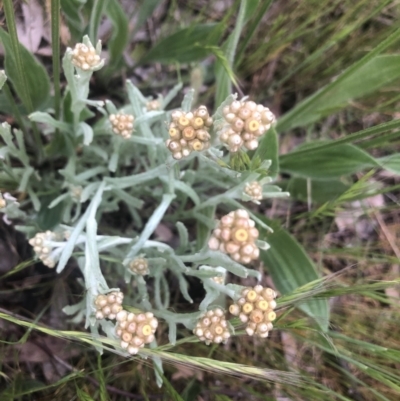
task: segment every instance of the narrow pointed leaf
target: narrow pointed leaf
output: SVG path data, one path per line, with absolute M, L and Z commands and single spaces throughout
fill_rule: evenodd
M 282 171 L 290 173 L 296 176 L 315 179 L 332 179 L 357 172 L 367 168 L 379 167 L 379 163 L 371 156 L 356 146 L 349 144 L 342 144 L 331 148 L 321 148 L 309 153 L 296 155 L 296 151 L 280 157 L 280 167 Z M 329 141 L 316 141 L 310 142 L 300 147 L 299 149 L 311 148 Z
M 271 165 L 268 170 L 269 176 L 275 178 L 279 172 L 279 154 L 277 133 L 274 126 L 268 130 L 262 138 L 260 143 L 252 159 L 252 163 L 258 161 L 262 162 L 265 160 L 271 160 Z
M 242 30 L 246 22 L 245 18 L 247 12 L 251 11 L 251 7 L 248 7 L 248 3 L 252 3 L 247 0 L 242 0 L 240 6 L 234 29 L 233 31 L 223 46 L 223 50 L 229 69 L 233 67 L 236 50 Z M 232 86 L 231 77 L 226 73 L 226 69 L 219 59 L 215 64 L 215 73 L 217 86 L 215 100 L 216 105 L 218 106 L 232 93 Z
M 106 5 L 107 15 L 111 20 L 113 27 L 112 35 L 108 42 L 108 47 L 110 60 L 108 64 L 113 66 L 119 63 L 122 57 L 123 52 L 125 49 L 128 42 L 129 29 L 128 26 L 128 19 L 123 9 L 118 1 L 114 0 L 108 0 Z
M 158 42 L 142 59 L 141 63 L 155 62 L 166 63 L 187 63 L 199 60 L 211 54 L 210 46 L 216 46 L 220 36 L 221 26 L 216 24 L 200 24 L 194 26 L 182 29 Z
M 0 28 L 0 38 L 5 50 L 5 71 L 20 99 L 23 100 L 25 107 L 29 110 L 30 106 L 24 94 L 25 93 L 29 94 L 31 105 L 34 110 L 38 109 L 45 103 L 49 96 L 50 88 L 49 76 L 45 69 L 25 47 L 19 44 L 19 49 L 21 60 L 23 67 L 23 73 L 25 76 L 25 80 L 20 79 L 18 72 L 17 63 L 14 53 L 9 34 Z M 24 87 L 24 81 L 26 82 L 27 88 Z
M 317 121 L 323 117 L 345 106 L 349 101 L 366 95 L 372 93 L 400 77 L 400 55 L 387 55 L 379 56 L 380 53 L 400 38 L 400 29 L 398 29 L 384 41 L 365 56 L 346 70 L 335 80 L 299 104 L 279 120 L 277 127 L 278 132 L 286 131 L 295 127 L 304 126 L 313 122 Z
M 261 258 L 276 287 L 281 294 L 289 294 L 297 288 L 320 278 L 315 266 L 302 247 L 294 237 L 281 227 L 277 222 L 271 221 L 262 216 L 258 216 L 274 229 L 274 233 L 266 235 L 266 232 L 261 232 L 261 238 L 266 239 L 271 246 L 269 250 L 265 251 L 261 250 Z M 327 331 L 329 322 L 329 309 L 327 300 L 323 299 L 311 300 L 298 305 L 299 308 L 315 320 L 323 331 Z

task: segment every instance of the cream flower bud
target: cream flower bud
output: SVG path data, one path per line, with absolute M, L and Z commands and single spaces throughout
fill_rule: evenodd
M 138 353 L 139 349 L 145 345 L 151 343 L 154 339 L 154 334 L 158 326 L 158 321 L 153 314 L 149 312 L 136 315 L 125 311 L 122 311 L 117 314 L 117 320 L 118 322 L 115 329 L 117 336 L 121 338 L 121 347 L 127 349 L 129 353 L 133 355 Z
M 96 319 L 102 319 L 107 318 L 112 320 L 118 317 L 122 311 L 123 293 L 118 291 L 114 291 L 106 295 L 102 294 L 97 296 L 95 300 L 96 314 Z
M 268 337 L 268 332 L 273 329 L 272 321 L 274 321 L 276 317 L 274 310 L 276 306 L 276 301 L 273 299 L 276 297 L 276 293 L 270 288 L 265 288 L 259 284 L 254 287 L 250 287 L 244 288 L 241 292 L 241 297 L 236 303 L 232 304 L 229 308 L 230 313 L 236 316 L 238 316 L 243 323 L 247 323 L 246 329 L 247 335 L 256 335 L 262 338 Z
M 112 127 L 112 131 L 116 134 L 121 136 L 126 139 L 128 139 L 131 137 L 133 130 L 134 118 L 135 117 L 131 115 L 119 114 L 112 114 L 109 116 L 109 120 L 111 123 Z
M 216 308 L 205 313 L 201 315 L 193 331 L 193 332 L 200 340 L 205 342 L 208 346 L 211 343 L 226 343 L 230 336 L 230 334 L 226 320 L 225 315 L 222 309 Z
M 223 114 L 225 122 L 219 134 L 220 141 L 228 148 L 230 152 L 238 152 L 242 146 L 249 150 L 255 150 L 258 146 L 258 138 L 268 130 L 276 119 L 269 109 L 261 105 L 257 105 L 252 101 L 236 101 L 229 106 L 224 107 Z
M 253 260 L 257 259 L 259 255 L 259 251 L 254 241 L 258 238 L 258 230 L 253 226 L 255 225 L 254 221 L 249 218 L 247 211 L 240 209 L 234 212 L 231 212 L 227 215 L 222 217 L 217 227 L 213 232 L 208 243 L 210 249 L 214 250 L 218 249 L 222 252 L 229 254 L 231 258 L 238 262 L 247 264 Z
M 148 260 L 144 258 L 140 257 L 138 257 L 129 263 L 129 269 L 134 273 L 138 275 L 146 275 L 149 273 L 148 266 Z
M 212 120 L 205 106 L 201 106 L 193 112 L 188 112 L 186 113 L 180 110 L 172 112 L 171 116 L 172 120 L 169 127 L 169 134 L 170 138 L 166 141 L 166 145 L 171 152 L 173 157 L 178 160 L 184 157 L 189 156 L 192 151 L 201 151 L 209 148 L 210 144 L 210 136 L 208 129 L 212 124 Z
M 253 201 L 258 201 L 262 199 L 262 186 L 256 181 L 254 181 L 246 184 L 244 192 L 249 196 L 251 197 Z
M 72 54 L 72 62 L 74 66 L 79 68 L 85 71 L 96 70 L 100 69 L 103 65 L 105 61 L 100 58 L 100 55 L 96 51 L 96 50 L 90 42 L 89 40 L 84 38 L 84 43 L 77 43 L 74 49 L 70 50 Z
M 33 247 L 34 252 L 35 252 L 37 257 L 43 262 L 43 264 L 50 268 L 54 268 L 58 258 L 52 255 L 53 247 L 52 242 L 56 241 L 60 241 L 62 238 L 59 233 L 57 233 L 47 230 L 46 232 L 42 232 L 38 233 L 34 237 L 29 240 L 29 244 Z M 56 258 L 57 260 L 53 259 Z
M 215 276 L 211 278 L 215 283 L 222 285 L 224 285 L 225 281 L 225 275 L 221 276 Z
M 161 107 L 160 103 L 158 99 L 156 99 L 149 101 L 146 105 L 147 112 L 148 111 L 160 110 L 161 108 Z

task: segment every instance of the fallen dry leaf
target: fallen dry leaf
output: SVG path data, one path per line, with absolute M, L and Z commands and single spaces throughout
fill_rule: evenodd
M 43 10 L 37 0 L 30 0 L 30 1 L 21 5 L 22 8 L 23 20 L 17 20 L 17 31 L 19 40 L 27 49 L 33 53 L 35 53 L 38 51 L 40 43 L 42 39 L 44 30 L 44 25 Z
M 187 366 L 182 365 L 178 365 L 177 367 L 177 371 L 172 375 L 172 380 L 187 379 L 194 377 L 199 381 L 203 381 L 204 373 L 200 370 L 196 370 Z
M 13 346 L 7 347 L 2 358 L 3 362 L 12 362 L 17 360 L 20 363 L 25 362 L 38 363 L 49 362 L 53 360 L 52 355 L 56 355 L 62 359 L 68 359 L 79 354 L 79 350 L 76 348 L 72 348 L 66 347 L 66 341 L 50 336 L 43 336 L 35 342 L 29 340 L 23 344 L 17 344 Z M 44 347 L 37 345 L 42 343 Z

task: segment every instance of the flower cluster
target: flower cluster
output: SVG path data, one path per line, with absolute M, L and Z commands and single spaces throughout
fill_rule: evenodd
M 205 341 L 208 346 L 211 343 L 226 343 L 230 336 L 228 326 L 223 310 L 219 308 L 208 311 L 200 317 L 193 331 L 193 332 L 201 341 Z
M 60 241 L 62 239 L 59 234 L 48 230 L 45 232 L 41 232 L 37 233 L 34 237 L 29 240 L 29 244 L 32 246 L 34 251 L 43 264 L 51 268 L 54 268 L 58 258 L 53 253 L 54 242 Z
M 71 185 L 69 189 L 70 191 L 71 198 L 76 202 L 80 202 L 80 201 L 82 194 L 83 189 L 82 186 L 79 186 Z
M 208 244 L 210 249 L 215 250 L 219 250 L 230 255 L 231 258 L 238 262 L 247 264 L 259 257 L 259 250 L 256 245 L 255 241 L 258 237 L 259 233 L 255 226 L 255 222 L 249 218 L 249 213 L 241 208 L 222 217 L 217 227 L 213 232 Z
M 166 145 L 171 152 L 174 158 L 179 160 L 183 157 L 189 156 L 192 151 L 200 151 L 209 148 L 210 144 L 210 135 L 208 131 L 213 122 L 205 106 L 201 106 L 193 112 L 186 113 L 180 110 L 177 110 L 172 113 L 172 121 L 169 127 L 169 134 L 170 138 L 166 141 Z
M 127 310 L 122 310 L 117 314 L 116 318 L 118 322 L 116 328 L 116 333 L 119 338 L 121 338 L 121 347 L 128 350 L 127 351 L 132 355 L 138 354 L 139 348 L 143 348 L 145 344 L 151 343 L 154 339 L 154 333 L 158 326 L 158 321 L 151 312 L 136 314 L 125 311 Z
M 0 209 L 5 208 L 7 204 L 5 198 L 4 200 L 1 196 L 0 201 Z
M 111 114 L 109 117 L 112 127 L 112 131 L 116 134 L 121 136 L 126 139 L 128 139 L 131 137 L 133 130 L 134 117 L 132 115 L 118 114 Z
M 224 285 L 225 283 L 226 276 L 224 275 L 220 276 L 217 276 L 211 277 L 211 281 L 212 280 L 216 283 L 220 285 Z
M 148 266 L 148 260 L 144 258 L 140 257 L 133 259 L 129 264 L 129 269 L 134 273 L 138 275 L 145 275 L 149 273 Z
M 223 108 L 223 115 L 226 123 L 220 135 L 220 139 L 227 147 L 232 152 L 238 152 L 243 145 L 246 149 L 253 150 L 258 147 L 258 138 L 267 131 L 275 120 L 273 113 L 267 108 L 252 101 L 241 101 L 235 100 L 230 105 Z
M 247 334 L 251 336 L 254 335 L 264 338 L 268 336 L 268 332 L 273 329 L 272 321 L 274 321 L 276 317 L 274 310 L 276 306 L 276 294 L 272 289 L 264 287 L 260 285 L 256 285 L 254 288 L 250 287 L 244 288 L 241 293 L 241 297 L 236 304 L 232 304 L 229 309 L 230 313 L 236 316 L 238 316 L 243 323 L 247 323 L 246 330 Z
M 147 111 L 152 111 L 159 110 L 161 109 L 161 105 L 159 100 L 157 99 L 155 99 L 148 102 L 147 101 L 146 107 Z
M 102 319 L 107 318 L 112 320 L 116 318 L 117 314 L 123 309 L 122 305 L 123 299 L 123 293 L 118 291 L 114 291 L 110 293 L 105 295 L 98 295 L 95 300 L 96 312 L 96 319 Z
M 262 187 L 259 182 L 255 181 L 254 181 L 250 183 L 247 183 L 245 187 L 245 191 L 244 191 L 247 195 L 251 197 L 253 201 L 258 201 L 262 199 Z
M 85 71 L 96 69 L 102 65 L 102 61 L 100 57 L 97 53 L 93 45 L 89 44 L 78 43 L 75 47 L 72 52 L 72 63 L 77 67 Z

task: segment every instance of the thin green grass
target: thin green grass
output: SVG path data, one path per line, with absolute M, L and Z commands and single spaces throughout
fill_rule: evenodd
M 375 170 L 357 179 L 347 179 L 350 188 L 325 204 L 314 203 L 307 212 L 295 212 L 290 219 L 290 228 L 318 262 L 321 270 L 330 275 L 299 288 L 292 293 L 278 298 L 278 318 L 275 329 L 267 342 L 243 340 L 243 332 L 238 320 L 232 320 L 237 332 L 230 346 L 207 348 L 185 329 L 180 330 L 177 343 L 164 345 L 167 341 L 165 332 L 160 333 L 158 348 L 142 350 L 141 357 L 127 358 L 117 341 L 103 336 L 94 337 L 72 322 L 66 322 L 64 330 L 48 327 L 40 313 L 34 321 L 5 310 L 0 310 L 0 318 L 19 333 L 3 339 L 0 353 L 4 355 L 14 346 L 26 344 L 38 333 L 45 338 L 58 337 L 81 353 L 72 359 L 74 364 L 63 378 L 52 383 L 30 381 L 28 372 L 18 373 L 18 354 L 13 363 L 0 360 L 15 376 L 2 374 L 0 395 L 5 399 L 35 399 L 42 396 L 61 399 L 104 400 L 123 400 L 134 389 L 144 395 L 132 394 L 138 399 L 175 399 L 188 401 L 200 395 L 203 399 L 236 400 L 240 393 L 258 400 L 274 400 L 282 396 L 293 400 L 396 401 L 400 390 L 400 379 L 396 368 L 400 360 L 398 317 L 398 299 L 385 292 L 400 285 L 400 280 L 388 273 L 382 266 L 399 263 L 395 256 L 381 252 L 381 241 L 365 243 L 357 238 L 347 247 L 345 239 L 338 248 L 330 244 L 322 248 L 320 241 L 335 230 L 333 220 L 339 210 L 346 210 L 349 202 L 362 200 L 370 196 L 398 192 L 400 184 L 396 181 L 378 188 L 369 183 L 378 176 Z M 236 44 L 241 26 L 236 27 L 234 45 L 238 50 L 236 60 L 226 56 L 214 43 L 203 46 L 221 62 L 228 62 L 222 74 L 229 84 L 237 72 L 241 78 L 260 74 L 275 61 L 278 66 L 268 84 L 253 88 L 255 96 L 274 99 L 280 108 L 279 94 L 291 95 L 290 104 L 296 103 L 310 93 L 316 94 L 288 113 L 279 123 L 282 131 L 288 132 L 293 123 L 319 103 L 323 95 L 340 88 L 341 83 L 378 54 L 390 50 L 400 37 L 396 22 L 383 27 L 378 19 L 398 12 L 394 1 L 313 1 L 308 2 L 278 3 L 281 12 L 273 14 L 274 2 L 262 1 L 257 12 L 245 28 L 243 38 Z M 321 135 L 320 130 L 326 120 L 295 132 L 309 138 L 335 138 L 331 142 L 293 151 L 281 158 L 306 157 L 319 150 L 331 150 L 340 145 L 351 143 L 378 153 L 398 148 L 398 120 L 386 122 L 396 110 L 400 99 L 395 90 L 376 93 L 336 114 L 333 124 Z M 295 307 L 314 299 L 332 299 L 333 309 L 329 331 L 323 336 L 312 321 L 300 313 Z M 15 297 L 28 290 L 37 295 L 52 290 L 54 281 L 34 283 L 25 288 L 17 281 L 20 273 L 29 271 L 32 261 L 26 261 L 2 276 L 0 280 L 16 280 L 0 293 Z M 56 118 L 60 112 L 59 51 L 59 1 L 53 1 L 52 8 L 53 68 Z M 186 25 L 188 17 L 193 24 L 208 22 L 205 5 L 195 17 L 192 10 L 196 9 L 194 2 L 181 15 L 180 23 Z M 157 389 L 150 358 L 160 358 L 165 362 L 164 389 Z M 162 34 L 176 29 L 175 12 L 179 11 L 178 1 L 169 3 L 167 18 L 161 28 Z M 96 38 L 104 1 L 95 1 L 98 12 L 89 18 L 90 34 Z M 377 125 L 367 128 L 359 121 L 371 112 L 384 112 Z M 104 270 L 115 273 L 116 255 L 101 255 Z M 329 258 L 335 264 L 356 265 L 332 276 L 326 262 Z M 137 13 L 142 24 L 148 12 L 157 2 L 143 3 Z M 65 283 L 69 299 L 79 295 L 80 288 L 66 279 Z M 12 30 L 12 1 L 4 0 L 8 27 Z M 174 380 L 174 373 L 191 369 L 192 376 Z M 388 203 L 380 213 L 395 213 L 398 205 Z M 232 7 L 224 17 L 224 24 L 233 20 L 236 7 Z M 24 120 L 16 108 L 14 116 L 22 129 Z M 124 67 L 116 65 L 112 73 L 122 76 Z M 344 67 L 350 67 L 337 80 L 331 81 Z M 3 90 L 10 100 L 14 98 L 7 85 Z M 291 212 L 283 206 L 278 212 L 285 216 Z M 95 346 L 106 352 L 101 356 L 94 353 Z M 14 25 L 13 48 L 18 49 Z M 171 79 L 166 75 L 160 78 L 163 83 Z M 21 101 L 29 103 L 29 93 Z M 42 309 L 43 314 L 51 304 L 47 303 Z M 294 340 L 290 345 L 285 334 Z M 287 139 L 290 146 L 294 136 Z M 296 355 L 291 357 L 290 346 Z M 366 50 L 373 50 L 362 58 Z M 373 209 L 365 209 L 366 216 Z

